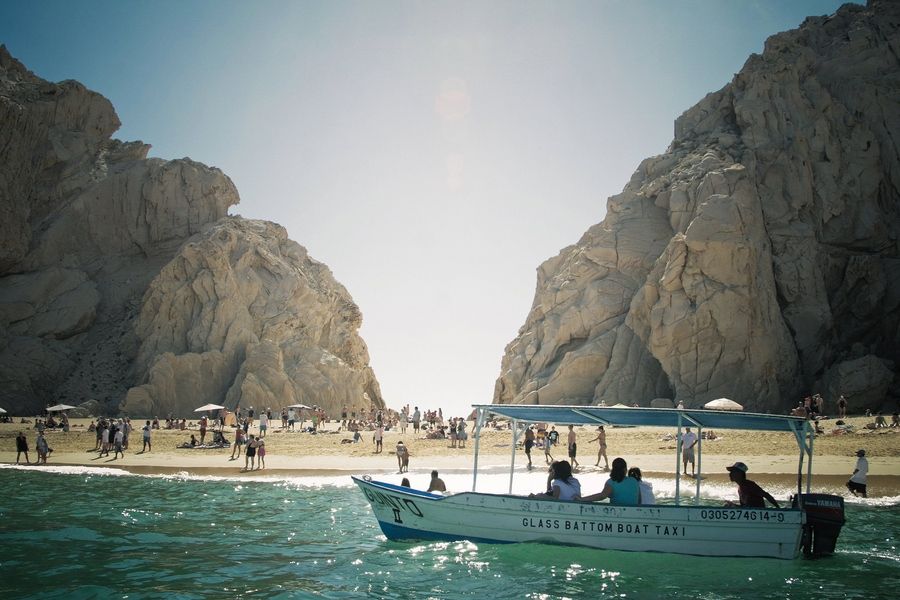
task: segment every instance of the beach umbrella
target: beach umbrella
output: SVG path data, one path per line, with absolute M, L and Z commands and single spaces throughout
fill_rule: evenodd
M 194 410 L 194 412 L 200 412 L 216 410 L 224 409 L 226 407 L 219 405 L 210 403 L 202 406 Z
M 49 412 L 63 411 L 76 408 L 77 407 L 69 405 L 63 404 L 58 404 L 45 409 Z
M 306 409 L 310 409 L 311 407 L 304 404 L 299 403 L 297 404 L 288 405 L 287 408 Z
M 739 411 L 743 410 L 743 406 L 732 400 L 725 398 L 720 398 L 711 401 L 705 404 L 703 408 L 714 410 L 722 410 Z
M 8 412 L 5 409 L 1 408 L 0 408 L 0 414 L 4 414 Z

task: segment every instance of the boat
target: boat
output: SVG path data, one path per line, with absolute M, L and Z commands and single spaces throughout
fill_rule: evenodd
M 389 540 L 470 541 L 477 543 L 548 543 L 612 550 L 671 553 L 703 556 L 766 557 L 782 559 L 833 554 L 844 517 L 843 497 L 810 493 L 814 434 L 807 420 L 791 416 L 695 409 L 583 406 L 475 405 L 476 419 L 472 491 L 446 495 L 430 493 L 372 479 L 368 476 L 352 477 L 368 501 L 383 533 Z M 675 498 L 672 504 L 638 505 L 615 505 L 512 495 L 517 442 L 529 423 L 548 422 L 560 425 L 651 426 L 677 429 Z M 702 433 L 704 429 L 734 429 L 783 432 L 794 435 L 799 447 L 798 487 L 788 507 L 776 509 L 701 505 Z M 509 494 L 477 492 L 478 456 L 481 429 L 489 415 L 511 420 L 512 451 Z M 683 427 L 697 427 L 697 476 L 690 481 L 697 487 L 691 504 L 681 502 L 681 431 Z M 806 469 L 804 493 L 804 458 Z

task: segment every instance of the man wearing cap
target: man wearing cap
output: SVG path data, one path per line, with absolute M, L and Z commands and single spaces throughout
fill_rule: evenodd
M 737 505 L 745 507 L 761 508 L 765 508 L 765 500 L 767 500 L 777 508 L 780 508 L 778 502 L 768 493 L 757 484 L 746 477 L 748 469 L 747 465 L 742 462 L 737 462 L 732 465 L 727 467 L 730 479 L 738 485 L 739 499 L 739 503 L 727 502 L 725 506 L 733 506 Z
M 847 487 L 855 496 L 860 495 L 865 498 L 867 495 L 867 484 L 866 486 L 868 467 L 868 463 L 865 457 L 866 453 L 865 449 L 859 449 L 856 454 L 858 458 L 855 469 L 846 485 Z

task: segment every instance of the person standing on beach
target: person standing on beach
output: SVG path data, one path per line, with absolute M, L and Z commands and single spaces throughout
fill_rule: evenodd
M 245 453 L 245 466 L 243 471 L 253 470 L 255 465 L 255 460 L 258 444 L 256 440 L 252 435 L 248 439 L 247 447 Z
M 288 412 L 288 427 L 290 431 L 295 431 L 295 425 L 296 417 L 294 409 L 290 408 Z
M 29 454 L 29 450 L 27 438 L 21 430 L 16 438 L 16 445 L 17 451 L 16 464 L 19 464 L 20 460 L 20 456 L 23 452 L 25 454 L 26 464 L 30 464 Z
M 418 433 L 420 429 L 421 414 L 417 405 L 414 410 L 412 418 L 413 426 L 414 433 Z
M 235 439 L 233 447 L 232 454 L 230 460 L 235 460 L 240 457 L 241 453 L 241 445 L 243 444 L 244 436 L 243 431 L 239 426 L 235 432 Z
M 104 456 L 108 456 L 108 453 L 110 441 L 110 426 L 104 422 L 102 426 L 103 428 L 101 435 L 101 447 L 99 455 L 100 457 Z
M 599 466 L 600 459 L 603 458 L 605 462 L 605 469 L 609 471 L 609 463 L 607 455 L 607 446 L 605 428 L 602 425 L 598 427 L 598 436 L 588 442 L 591 443 L 598 440 L 599 444 L 598 457 L 595 466 Z
M 725 506 L 737 506 L 759 508 L 765 508 L 765 501 L 767 500 L 777 508 L 780 508 L 779 504 L 773 497 L 754 482 L 748 479 L 746 475 L 748 468 L 746 464 L 742 462 L 737 462 L 732 465 L 725 468 L 729 471 L 729 478 L 738 485 L 739 502 L 735 503 L 730 501 L 726 502 Z
M 208 423 L 208 419 L 206 415 L 203 415 L 200 420 L 199 426 L 200 436 L 200 444 L 205 444 L 205 436 L 207 431 Z
M 257 439 L 257 459 L 258 457 L 257 465 L 257 469 L 266 469 L 265 461 L 266 451 L 265 444 L 264 440 L 259 437 Z M 259 416 L 262 417 L 262 414 Z
M 49 446 L 42 430 L 37 433 L 38 435 L 36 441 L 36 447 L 38 455 L 38 459 L 37 464 L 47 464 L 47 459 L 50 451 Z
M 260 438 L 264 438 L 266 436 L 266 432 L 268 427 L 268 421 L 269 421 L 267 413 L 263 412 L 259 414 L 259 426 Z
M 532 461 L 531 452 L 534 445 L 535 439 L 535 434 L 533 428 L 530 426 L 525 429 L 524 448 L 525 453 L 528 459 L 527 469 L 531 470 L 533 468 Z
M 152 428 L 151 423 L 148 419 L 145 425 L 142 429 L 143 445 L 142 452 L 152 451 L 151 436 L 151 432 Z
M 402 440 L 398 442 L 396 448 L 396 454 L 398 462 L 399 473 L 408 472 L 409 456 L 408 448 L 404 444 Z
M 568 425 L 568 455 L 571 460 L 571 464 L 573 469 L 579 468 L 579 464 L 576 458 L 577 450 L 577 436 L 574 430 L 574 425 Z
M 867 499 L 867 484 L 868 462 L 866 458 L 866 451 L 863 449 L 859 449 L 856 454 L 858 458 L 854 471 L 846 485 L 854 496 L 860 495 Z
M 843 419 L 847 417 L 847 402 L 846 398 L 841 394 L 837 402 L 838 408 L 839 418 Z
M 546 436 L 544 440 L 544 446 L 543 446 L 545 457 L 545 462 L 549 465 L 556 461 L 551 454 L 550 450 L 552 445 L 549 436 Z
M 682 454 L 683 472 L 687 475 L 687 465 L 689 461 L 692 469 L 691 474 L 693 478 L 695 475 L 695 462 L 694 447 L 698 441 L 697 435 L 691 431 L 691 427 L 686 427 L 683 435 L 682 436 Z
M 124 435 L 123 428 L 121 425 L 117 430 L 115 434 L 114 441 L 114 458 L 113 460 L 117 459 L 119 454 L 121 453 L 124 459 L 124 454 L 123 445 Z
M 376 447 L 375 452 L 377 454 L 382 452 L 383 448 L 383 441 L 384 429 L 382 423 L 377 423 L 373 437 L 374 442 Z

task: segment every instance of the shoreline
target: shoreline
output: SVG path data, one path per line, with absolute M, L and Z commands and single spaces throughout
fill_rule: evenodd
M 265 470 L 243 471 L 244 457 L 229 461 L 233 448 L 181 449 L 176 447 L 199 433 L 196 426 L 181 430 L 152 430 L 152 451 L 143 454 L 140 429 L 130 435 L 130 447 L 123 458 L 98 457 L 95 433 L 86 431 L 91 419 L 73 419 L 71 431 L 50 430 L 44 435 L 53 449 L 48 466 L 114 468 L 141 475 L 206 475 L 236 477 L 249 476 L 259 478 L 370 475 L 390 481 L 399 474 L 395 446 L 401 439 L 410 451 L 410 470 L 418 475 L 435 469 L 458 478 L 473 471 L 475 438 L 470 434 L 466 448 L 454 448 L 449 439 L 428 439 L 422 432 L 386 430 L 382 452 L 376 454 L 371 431 L 363 431 L 362 442 L 349 443 L 351 434 L 332 421 L 316 434 L 271 428 L 264 437 L 267 451 Z M 866 448 L 874 495 L 900 495 L 900 433 L 897 429 L 873 431 L 864 429 L 865 416 L 851 419 L 858 431 L 850 434 L 824 434 L 816 437 L 812 462 L 813 485 L 842 488 L 856 465 L 856 448 Z M 748 464 L 750 478 L 795 487 L 799 458 L 796 441 L 791 434 L 726 430 L 716 440 L 702 440 L 698 455 L 700 471 L 709 482 L 728 482 L 725 467 L 739 460 Z M 663 428 L 642 427 L 607 429 L 608 458 L 624 457 L 630 466 L 638 466 L 649 478 L 674 480 L 677 459 L 673 433 Z M 527 459 L 521 446 L 512 452 L 510 430 L 488 428 L 482 431 L 479 448 L 479 474 L 508 474 L 514 453 L 516 479 L 524 475 L 543 477 L 546 470 L 544 450 L 536 446 L 532 452 L 533 471 L 526 470 Z M 589 481 L 605 479 L 606 472 L 596 467 L 598 446 L 592 442 L 597 431 L 591 427 L 577 427 L 579 475 Z M 15 437 L 20 430 L 28 439 L 32 461 L 37 457 L 32 423 L 0 423 L 0 463 L 15 463 Z M 553 446 L 550 450 L 554 459 L 568 458 L 565 446 Z M 693 487 L 694 480 L 682 476 L 682 486 Z M 226 439 L 234 441 L 234 430 L 225 428 Z M 804 481 L 808 464 L 803 464 Z M 259 434 L 255 426 L 249 433 Z

